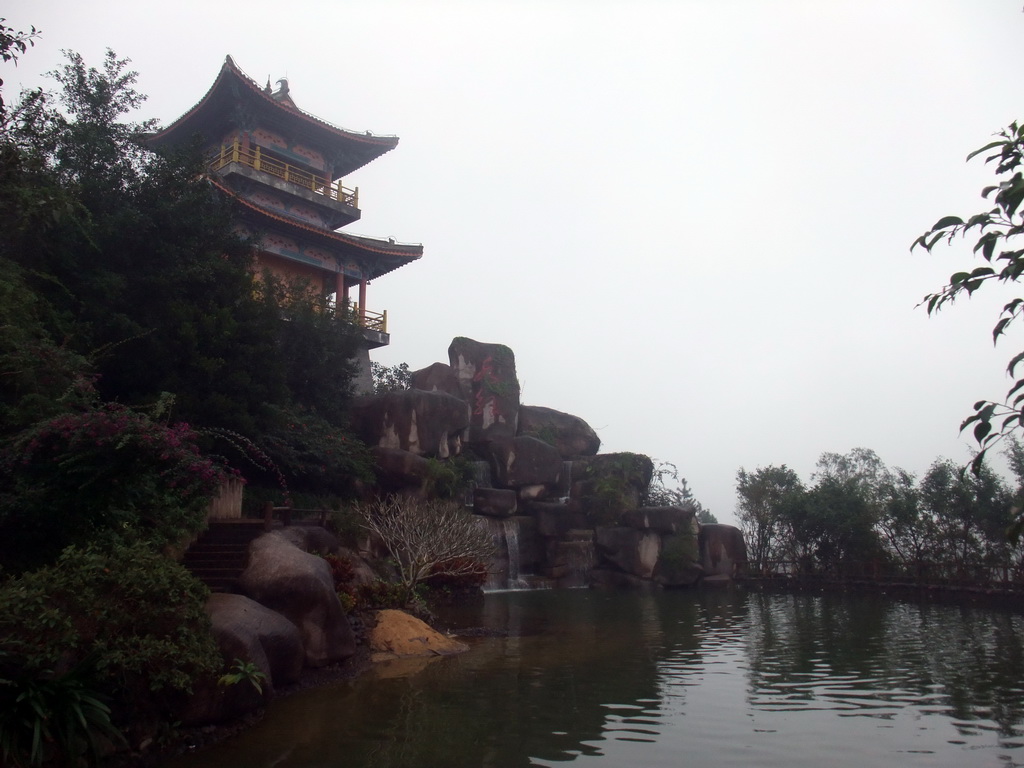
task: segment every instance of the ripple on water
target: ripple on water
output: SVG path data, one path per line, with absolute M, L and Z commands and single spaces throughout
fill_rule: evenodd
M 966 767 L 1017 764 L 1024 742 L 1024 626 L 1021 616 L 859 597 L 763 595 L 723 589 L 714 593 L 670 592 L 654 595 L 579 592 L 488 595 L 465 624 L 499 630 L 499 635 L 474 639 L 471 653 L 438 661 L 415 675 L 389 680 L 367 678 L 329 690 L 312 691 L 275 703 L 262 725 L 229 744 L 173 764 L 173 768 L 286 768 L 424 766 L 518 768 L 576 763 L 591 768 L 757 765 L 761 768 Z

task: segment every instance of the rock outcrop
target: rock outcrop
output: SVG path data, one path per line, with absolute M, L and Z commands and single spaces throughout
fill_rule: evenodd
M 257 602 L 281 614 L 295 624 L 301 635 L 305 666 L 320 667 L 349 658 L 355 651 L 355 638 L 335 591 L 329 566 L 321 557 L 305 552 L 278 532 L 271 532 L 257 539 L 250 545 L 249 564 L 239 579 L 240 591 Z
M 601 442 L 595 431 L 582 419 L 567 413 L 544 407 L 523 405 L 519 410 L 519 435 L 535 437 L 553 446 L 565 460 L 584 456 L 591 456 L 598 453 Z
M 515 489 L 532 486 L 556 485 L 559 481 L 563 468 L 563 461 L 557 450 L 552 446 L 534 437 L 522 436 L 513 438 L 491 439 L 487 444 L 488 457 L 492 464 L 494 486 Z
M 458 379 L 450 365 L 438 362 L 412 373 L 410 379 L 410 388 L 431 392 L 440 392 L 451 395 L 465 401 L 465 396 L 460 387 Z
M 267 695 L 272 694 L 275 688 L 295 682 L 298 678 L 305 662 L 301 635 L 296 625 L 280 614 L 243 595 L 214 592 L 206 603 L 206 611 L 210 618 L 214 636 L 225 660 L 225 667 L 230 669 L 236 659 L 253 663 L 265 676 L 264 688 Z
M 514 353 L 506 345 L 483 343 L 463 337 L 457 337 L 452 342 L 448 351 L 451 367 L 457 379 L 463 398 L 470 406 L 469 442 L 476 443 L 498 438 L 513 438 L 517 435 L 518 415 L 520 403 L 520 387 L 516 374 Z
M 453 340 L 448 351 L 450 365 L 436 363 L 411 374 L 412 391 L 363 399 L 358 407 L 361 433 L 372 445 L 382 489 L 406 493 L 429 493 L 439 460 L 452 460 L 463 449 L 474 459 L 472 493 L 465 496 L 476 514 L 483 516 L 501 552 L 492 564 L 491 576 L 511 585 L 524 573 L 560 586 L 689 587 L 706 578 L 729 579 L 745 558 L 741 533 L 731 526 L 700 526 L 692 506 L 644 507 L 655 467 L 649 457 L 632 453 L 599 454 L 600 438 L 582 418 L 546 407 L 521 405 L 514 354 L 508 347 L 460 337 Z M 466 476 L 462 466 L 454 476 Z
M 398 449 L 426 457 L 446 458 L 460 454 L 464 434 L 470 424 L 470 409 L 466 401 L 445 392 L 412 389 L 380 395 L 359 397 L 352 405 L 352 424 L 360 438 L 371 447 L 376 446 L 387 449 Z
M 719 576 L 732 577 L 740 574 L 747 561 L 747 552 L 742 532 L 734 526 L 719 524 L 707 524 L 700 527 L 699 537 L 702 567 L 709 576 Z

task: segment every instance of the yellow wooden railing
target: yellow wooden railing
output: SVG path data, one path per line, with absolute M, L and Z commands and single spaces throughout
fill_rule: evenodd
M 345 188 L 342 184 L 314 174 L 264 154 L 260 146 L 244 148 L 237 139 L 231 144 L 225 145 L 211 158 L 210 169 L 215 172 L 232 162 L 239 162 L 252 168 L 273 175 L 283 180 L 358 209 L 358 188 L 354 189 Z
M 356 324 L 369 330 L 377 331 L 383 333 L 387 333 L 387 312 L 386 310 L 381 313 L 376 313 L 360 308 L 358 304 L 353 304 L 351 309 L 353 320 Z

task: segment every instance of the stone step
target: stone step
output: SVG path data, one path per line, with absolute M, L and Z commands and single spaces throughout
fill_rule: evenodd
M 262 520 L 211 521 L 208 528 L 186 551 L 182 560 L 183 565 L 213 591 L 231 591 L 246 565 L 250 543 L 266 531 Z
M 222 555 L 211 555 L 200 553 L 190 553 L 183 558 L 182 562 L 185 567 L 193 571 L 204 568 L 212 567 L 231 568 L 240 570 L 244 568 L 247 562 L 247 555 L 243 553 L 228 556 Z

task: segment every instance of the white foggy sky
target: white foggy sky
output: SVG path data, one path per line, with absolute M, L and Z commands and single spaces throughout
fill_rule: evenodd
M 679 0 L 503 2 L 192 2 L 9 0 L 0 6 L 9 26 L 41 28 L 43 36 L 16 68 L 0 66 L 8 100 L 62 62 L 60 49 L 76 50 L 97 66 L 106 47 L 131 60 L 148 101 L 142 114 L 167 124 L 200 100 L 228 54 L 257 82 L 287 76 L 297 105 L 342 127 L 401 136 L 398 148 L 344 180 L 359 189 L 363 216 L 351 232 L 425 244 L 425 258 L 370 285 L 369 309 L 388 309 L 393 343 L 374 359 L 418 368 L 443 360 L 454 335 L 507 344 L 515 351 L 524 402 L 578 414 L 598 430 L 605 451 L 638 451 L 676 464 L 698 498 L 724 522 L 733 522 L 735 471 L 786 462 L 808 480 L 820 452 L 872 447 L 887 464 L 922 474 L 939 455 L 966 462 L 971 442 L 956 431 L 977 398 L 1001 398 L 1009 383 L 1003 367 L 1021 345 L 1018 333 L 993 350 L 989 334 L 1006 293 L 977 297 L 931 318 L 914 305 L 969 261 L 969 244 L 931 256 L 907 251 L 912 240 L 944 214 L 981 211 L 980 189 L 993 178 L 981 162 L 963 159 L 1012 120 L 1023 117 L 1024 21 L 1020 0 Z

